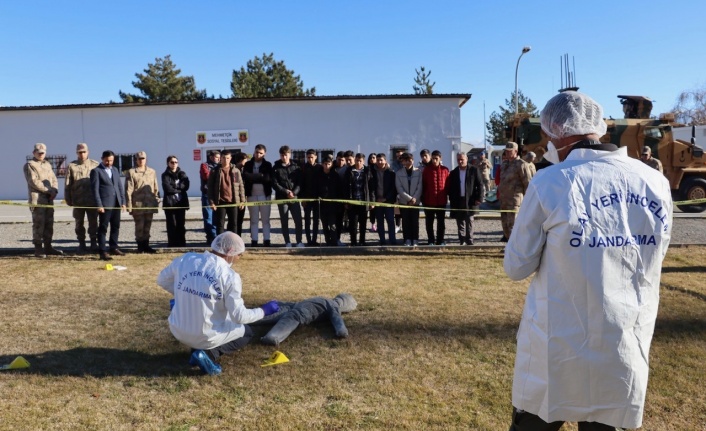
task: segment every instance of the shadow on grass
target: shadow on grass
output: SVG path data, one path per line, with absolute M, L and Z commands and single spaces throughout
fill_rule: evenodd
M 706 295 L 702 293 L 681 287 L 664 283 L 661 283 L 661 286 L 668 290 L 680 292 L 701 300 L 706 302 Z
M 662 274 L 671 273 L 706 273 L 706 266 L 688 266 L 686 267 L 662 267 Z
M 184 351 L 158 355 L 152 355 L 139 351 L 91 347 L 83 347 L 60 351 L 50 351 L 33 355 L 22 355 L 31 365 L 29 369 L 17 370 L 24 373 L 57 376 L 73 376 L 78 377 L 91 376 L 95 377 L 134 376 L 150 377 L 184 375 L 200 375 L 198 368 L 191 367 L 188 363 L 189 355 Z M 9 364 L 16 356 L 0 355 L 0 364 Z

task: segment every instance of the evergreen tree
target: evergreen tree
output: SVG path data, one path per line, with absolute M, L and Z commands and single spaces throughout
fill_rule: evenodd
M 512 91 L 510 99 L 505 99 L 505 107 L 499 105 L 499 112 L 495 111 L 490 115 L 490 119 L 486 124 L 486 129 L 488 133 L 487 144 L 503 144 L 509 142 L 505 135 L 505 129 L 509 123 L 513 120 L 515 114 L 514 91 Z M 539 117 L 539 112 L 537 106 L 527 97 L 520 91 L 518 91 L 518 111 L 520 114 L 527 113 L 531 117 Z
M 309 96 L 315 96 L 315 87 L 304 89 L 302 79 L 292 71 L 288 69 L 283 61 L 275 61 L 273 54 L 263 54 L 262 58 L 256 57 L 248 61 L 246 67 L 241 67 L 239 71 L 233 69 L 231 85 L 232 98 L 263 98 Z
M 430 84 L 429 78 L 431 74 L 431 71 L 426 72 L 424 66 L 420 66 L 420 70 L 414 69 L 417 75 L 415 79 L 414 78 L 415 84 L 413 87 L 415 94 L 433 94 L 433 89 L 435 82 Z
M 139 95 L 130 94 L 119 91 L 119 95 L 124 103 L 141 102 L 155 102 L 201 100 L 207 98 L 206 90 L 197 90 L 193 76 L 180 76 L 181 70 L 176 68 L 169 55 L 162 58 L 156 58 L 154 64 L 148 62 L 148 68 L 144 69 L 144 73 L 135 73 L 137 80 L 131 84 L 143 94 Z

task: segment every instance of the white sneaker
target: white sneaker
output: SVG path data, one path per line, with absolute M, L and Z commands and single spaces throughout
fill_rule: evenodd
M 407 246 L 411 246 L 412 244 L 413 243 L 409 240 L 405 240 L 405 241 L 404 245 Z
M 285 246 L 287 248 L 292 248 L 292 244 L 290 243 L 286 243 Z
M 401 226 L 396 226 L 395 231 L 395 233 L 399 233 L 401 230 Z
M 416 247 L 417 246 L 419 245 L 417 240 L 414 240 L 412 243 L 412 245 Z
M 295 246 L 298 248 L 305 248 L 305 245 L 304 244 L 300 242 L 301 243 L 299 243 Z

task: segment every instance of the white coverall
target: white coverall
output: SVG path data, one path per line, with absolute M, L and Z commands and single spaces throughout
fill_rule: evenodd
M 188 253 L 173 260 L 158 276 L 157 284 L 174 295 L 175 304 L 168 319 L 171 331 L 176 339 L 192 348 L 206 350 L 220 346 L 243 336 L 244 332 L 243 324 L 254 322 L 264 317 L 262 308 L 247 309 L 241 297 L 242 289 L 242 282 L 240 277 L 224 259 L 207 251 L 203 253 Z
M 545 421 L 585 421 L 626 428 L 641 427 L 648 376 L 648 356 L 658 308 L 661 267 L 671 237 L 672 203 L 669 184 L 665 177 L 641 162 L 627 157 L 627 149 L 623 147 L 614 152 L 576 148 L 563 162 L 539 171 L 530 183 L 504 256 L 504 269 L 512 280 L 521 280 L 536 272 L 529 288 L 517 337 L 517 348 L 512 395 L 512 406 L 537 415 Z

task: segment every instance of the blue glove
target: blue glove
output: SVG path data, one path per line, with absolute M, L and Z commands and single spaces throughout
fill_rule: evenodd
M 277 302 L 278 301 L 273 300 L 265 304 L 260 307 L 264 312 L 265 316 L 267 316 L 275 313 L 279 311 L 279 306 Z

